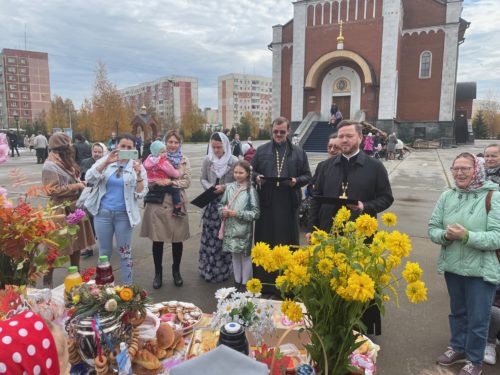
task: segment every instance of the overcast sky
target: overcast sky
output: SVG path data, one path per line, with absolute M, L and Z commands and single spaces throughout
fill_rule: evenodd
M 24 29 L 26 24 L 27 50 L 48 51 L 52 93 L 73 100 L 78 108 L 84 98 L 91 96 L 97 63 L 99 59 L 106 64 L 110 79 L 121 88 L 169 75 L 188 75 L 199 79 L 199 107 L 217 107 L 217 76 L 234 72 L 271 76 L 272 55 L 267 46 L 272 39 L 272 25 L 285 23 L 293 17 L 292 0 L 117 0 L 46 0 L 42 1 L 22 0 L 0 0 L 0 48 L 25 49 Z M 478 81 L 479 98 L 486 98 L 490 89 L 499 95 L 500 73 L 500 13 L 499 0 L 465 0 L 463 18 L 473 23 L 466 34 L 466 41 L 460 48 L 459 81 Z

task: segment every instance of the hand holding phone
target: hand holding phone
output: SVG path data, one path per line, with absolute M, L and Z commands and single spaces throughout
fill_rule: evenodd
M 118 158 L 121 160 L 130 160 L 128 159 L 137 160 L 138 158 L 138 151 L 136 150 L 119 150 L 118 153 Z

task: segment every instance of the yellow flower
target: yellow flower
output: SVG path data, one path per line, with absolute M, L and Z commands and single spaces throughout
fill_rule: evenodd
M 292 265 L 285 271 L 285 275 L 291 286 L 305 286 L 309 284 L 311 275 L 307 271 L 307 267 L 300 265 Z
M 419 280 L 416 281 L 411 283 L 407 285 L 406 292 L 406 294 L 410 302 L 416 304 L 427 300 L 427 288 L 425 287 L 425 283 Z
M 393 213 L 389 212 L 382 214 L 382 220 L 383 224 L 387 227 L 391 227 L 396 225 L 397 223 L 397 216 Z
M 287 314 L 286 312 L 287 318 L 291 321 L 296 322 L 300 322 L 303 318 L 303 313 L 302 308 L 298 305 L 294 303 L 295 304 L 291 304 L 287 310 Z
M 322 241 L 328 238 L 328 233 L 322 230 L 319 230 L 319 229 L 312 232 L 310 241 L 312 245 L 315 245 L 321 243 L 321 241 Z
M 345 263 L 346 259 L 346 255 L 343 253 L 335 253 L 333 257 L 333 261 L 335 266 L 338 267 L 343 264 Z
M 390 282 L 391 280 L 391 276 L 388 274 L 384 274 L 379 277 L 379 282 L 382 287 L 383 287 L 387 286 Z
M 258 266 L 264 266 L 264 265 L 267 261 L 271 255 L 270 253 L 270 249 L 269 245 L 263 242 L 257 242 L 252 250 L 251 254 L 252 260 L 253 263 Z
M 370 245 L 369 247 L 372 254 L 379 255 L 383 252 L 384 248 L 384 243 L 377 239 L 374 239 Z
M 338 286 L 336 290 L 335 291 L 340 297 L 346 300 L 350 300 L 351 299 L 347 292 L 346 288 L 343 286 Z
M 404 270 L 402 273 L 403 278 L 405 279 L 407 283 L 411 283 L 421 279 L 422 273 L 423 272 L 418 263 L 414 262 L 407 262 Z
M 356 231 L 361 234 L 367 237 L 371 237 L 376 232 L 378 227 L 378 223 L 376 219 L 367 214 L 363 214 L 357 218 L 355 222 L 356 226 Z
M 354 222 L 350 221 L 348 222 L 347 222 L 345 226 L 343 231 L 346 233 L 350 233 L 354 231 L 355 231 L 356 227 Z
M 342 206 L 338 211 L 336 215 L 336 219 L 337 217 L 340 221 L 344 222 L 348 221 L 351 216 L 351 211 L 344 206 Z
M 259 279 L 254 278 L 249 280 L 248 280 L 246 284 L 246 287 L 248 291 L 254 294 L 256 294 L 260 293 L 262 289 L 262 285 Z
M 307 265 L 309 260 L 309 253 L 307 250 L 299 249 L 292 254 L 293 262 L 293 263 L 303 265 Z
M 374 298 L 375 292 L 375 284 L 373 280 L 365 273 L 358 274 L 354 273 L 349 277 L 346 292 L 352 300 L 363 302 L 367 302 Z
M 408 257 L 412 248 L 411 245 L 411 240 L 407 234 L 403 234 L 398 231 L 393 231 L 387 236 L 386 241 L 386 245 L 388 250 L 395 255 L 401 258 Z
M 373 241 L 378 241 L 382 243 L 385 243 L 386 239 L 388 235 L 388 232 L 381 230 L 382 231 L 378 231 L 374 236 Z
M 330 260 L 326 258 L 322 259 L 318 262 L 317 267 L 318 271 L 323 275 L 326 276 L 330 274 L 334 266 L 333 262 Z
M 278 289 L 281 289 L 283 285 L 287 280 L 287 278 L 283 275 L 278 275 L 275 280 L 275 284 Z
M 77 304 L 78 304 L 80 300 L 80 296 L 78 293 L 76 296 L 75 294 L 72 298 L 72 303 L 76 305 Z
M 336 291 L 336 290 L 339 286 L 339 281 L 335 278 L 331 278 L 330 281 L 330 289 L 331 287 L 332 291 Z
M 393 269 L 394 268 L 398 268 L 401 263 L 401 258 L 395 255 L 391 255 L 387 257 L 386 268 L 387 271 L 389 271 Z
M 333 258 L 335 254 L 334 247 L 331 245 L 327 245 L 322 247 L 321 248 L 318 252 L 318 256 L 321 258 Z
M 289 248 L 289 246 L 285 245 L 277 245 L 273 248 L 272 253 L 272 258 L 274 267 L 277 269 L 285 268 L 289 264 L 292 259 L 292 254 Z
M 390 296 L 386 294 L 383 294 L 381 297 L 383 301 L 390 301 Z

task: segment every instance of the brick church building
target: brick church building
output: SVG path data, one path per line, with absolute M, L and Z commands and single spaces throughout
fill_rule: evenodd
M 464 143 L 468 135 L 467 121 L 471 116 L 469 109 L 475 96 L 475 83 L 467 84 L 457 91 L 457 67 L 459 47 L 470 24 L 461 18 L 463 0 L 301 0 L 293 2 L 294 16 L 287 24 L 273 26 L 273 40 L 269 47 L 273 55 L 273 116 L 285 116 L 298 125 L 308 116 L 319 121 L 328 121 L 332 102 L 336 103 L 345 119 L 365 120 L 388 132 L 396 131 L 399 138 L 408 141 L 417 138 L 431 139 L 452 138 Z

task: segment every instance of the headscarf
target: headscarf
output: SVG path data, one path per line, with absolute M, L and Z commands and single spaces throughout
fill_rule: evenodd
M 71 143 L 71 139 L 67 134 L 63 133 L 55 133 L 50 137 L 48 145 L 49 149 L 61 148 L 70 147 Z
M 173 152 L 169 150 L 167 146 L 167 154 L 166 152 L 167 158 L 174 167 L 174 168 L 178 169 L 183 157 L 182 150 L 181 151 L 182 145 L 182 143 L 180 139 L 178 139 L 176 135 L 172 135 L 168 138 L 175 137 L 179 142 L 179 146 L 177 150 Z M 168 139 L 166 138 L 167 134 L 163 139 L 164 144 L 167 144 Z
M 225 134 L 221 132 L 217 132 L 222 141 L 224 152 L 221 158 L 217 157 L 214 152 L 211 143 L 212 137 L 209 142 L 208 157 L 212 163 L 214 171 L 217 177 L 217 178 L 221 178 L 226 173 L 227 169 L 228 163 L 232 156 L 231 151 L 230 141 Z
M 25 311 L 8 320 L 0 321 L 0 342 L 2 342 L 2 350 L 0 350 L 0 373 L 7 372 L 12 375 L 20 375 L 25 373 L 46 375 L 53 374 L 60 374 L 58 351 L 52 333 L 41 317 L 30 311 Z
M 473 154 L 466 152 L 468 153 L 463 153 L 456 157 L 454 161 L 455 161 L 459 158 L 463 157 L 464 154 L 470 155 L 474 160 L 474 165 L 473 170 L 474 168 L 473 176 L 467 187 L 461 190 L 469 191 L 476 189 L 480 187 L 484 184 L 486 178 L 484 169 L 480 159 Z M 455 180 L 455 186 L 456 184 L 456 178 Z

